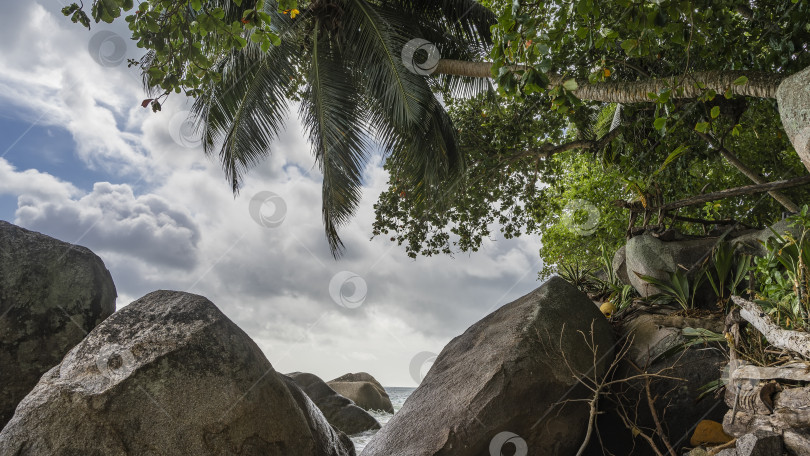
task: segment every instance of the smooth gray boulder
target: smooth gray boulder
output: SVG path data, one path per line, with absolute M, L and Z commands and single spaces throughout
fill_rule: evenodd
M 810 67 L 803 70 L 784 79 L 778 88 L 776 96 L 782 124 L 798 155 L 806 167 L 810 170 Z
M 616 252 L 612 261 L 612 268 L 615 275 L 620 279 L 623 284 L 627 285 L 631 285 L 630 279 L 628 274 L 626 262 L 626 246 L 621 246 Z
M 27 230 L 0 220 L 0 429 L 12 418 L 17 405 L 32 389 L 43 374 L 59 363 L 66 353 L 84 338 L 86 334 L 115 311 L 116 290 L 110 274 L 101 259 L 87 248 L 66 243 L 42 234 Z
M 718 242 L 718 238 L 706 238 L 666 242 L 646 234 L 633 237 L 626 243 L 626 264 L 627 272 L 630 282 L 642 297 L 648 297 L 661 292 L 658 287 L 641 279 L 638 274 L 654 277 L 663 280 L 669 280 L 672 273 L 680 269 L 685 272 L 706 257 L 710 257 L 712 248 Z M 694 272 L 688 277 L 693 278 Z
M 290 380 L 276 373 L 257 345 L 213 304 L 203 296 L 171 291 L 156 291 L 124 307 L 99 325 L 56 366 L 46 373 L 33 390 L 19 405 L 14 416 L 0 434 L 0 455 L 30 456 L 49 455 L 175 455 L 350 456 L 355 454 L 351 441 L 342 433 L 332 428 L 311 400 Z
M 477 456 L 495 454 L 506 447 L 531 449 L 529 454 L 546 455 L 574 454 L 583 441 L 589 414 L 586 403 L 567 401 L 590 397 L 589 391 L 578 382 L 577 375 L 602 376 L 613 359 L 615 341 L 611 326 L 587 296 L 559 277 L 554 277 L 533 292 L 500 308 L 473 325 L 444 348 L 422 382 L 399 411 L 370 441 L 361 456 L 415 456 L 434 455 Z M 588 348 L 592 339 L 596 349 Z
M 360 372 L 356 373 L 348 373 L 329 381 L 332 382 L 368 382 L 373 384 L 380 390 L 385 393 L 384 388 L 380 382 L 370 374 L 365 372 Z
M 326 383 L 341 395 L 352 400 L 358 406 L 366 410 L 378 410 L 393 414 L 394 410 L 390 398 L 384 388 L 374 377 L 369 374 L 364 372 L 358 373 L 349 373 L 328 382 Z
M 319 376 L 309 373 L 294 372 L 286 375 L 290 378 L 301 388 L 320 410 L 331 425 L 343 432 L 350 435 L 370 430 L 375 430 L 381 427 L 375 418 L 352 401 L 340 395 L 331 388 Z

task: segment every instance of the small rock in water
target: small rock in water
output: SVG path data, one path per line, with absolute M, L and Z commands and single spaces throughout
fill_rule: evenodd
M 390 398 L 383 387 L 374 377 L 367 373 L 361 372 L 362 373 L 346 374 L 328 382 L 329 386 L 341 395 L 351 400 L 360 407 L 366 410 L 380 410 L 389 413 L 393 413 L 394 411 Z
M 310 373 L 295 372 L 286 375 L 300 387 L 322 412 L 329 423 L 341 431 L 349 435 L 379 429 L 380 425 L 374 417 L 348 399 L 340 395 L 331 388 L 319 377 Z

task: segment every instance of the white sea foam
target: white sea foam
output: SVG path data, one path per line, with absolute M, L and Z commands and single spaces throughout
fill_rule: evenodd
M 384 387 L 392 403 L 394 409 L 394 413 L 398 412 L 406 400 L 416 388 L 392 387 Z M 368 431 L 350 436 L 355 446 L 357 454 L 359 455 L 377 431 Z M 380 411 L 370 411 L 369 413 L 384 427 L 393 416 L 393 414 Z

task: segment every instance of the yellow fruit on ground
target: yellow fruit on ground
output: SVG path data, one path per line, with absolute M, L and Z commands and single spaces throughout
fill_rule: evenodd
M 600 307 L 600 311 L 608 318 L 610 318 L 615 311 L 615 307 L 613 303 L 609 301 L 605 301 Z
M 690 440 L 691 447 L 707 444 L 722 444 L 730 441 L 734 438 L 725 433 L 721 423 L 710 420 L 702 420 L 697 426 Z

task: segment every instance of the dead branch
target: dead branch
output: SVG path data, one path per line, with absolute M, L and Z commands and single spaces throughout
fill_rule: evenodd
M 711 136 L 707 134 L 695 131 L 695 133 L 716 149 L 728 162 L 756 184 L 764 184 L 767 182 L 764 177 L 755 172 L 742 163 L 735 154 L 722 145 L 722 143 Z M 801 209 L 786 196 L 780 192 L 773 190 L 767 193 L 772 197 L 790 212 L 797 212 Z
M 648 376 L 645 380 L 645 389 L 648 406 L 649 408 L 659 436 L 666 447 L 671 456 L 675 456 L 676 452 L 672 447 L 665 433 L 655 408 L 655 400 L 652 396 L 651 387 L 651 380 Z
M 769 316 L 755 303 L 738 296 L 732 296 L 732 300 L 740 307 L 740 316 L 752 325 L 767 339 L 769 343 L 776 347 L 789 350 L 798 353 L 807 358 L 810 358 L 810 334 L 796 331 L 787 330 L 783 329 L 773 322 Z
M 666 204 L 656 208 L 648 209 L 651 211 L 668 211 L 683 207 L 696 205 L 727 198 L 749 195 L 783 189 L 791 188 L 803 185 L 810 184 L 810 174 L 796 178 L 788 179 L 762 184 L 751 185 L 733 188 L 697 196 Z

